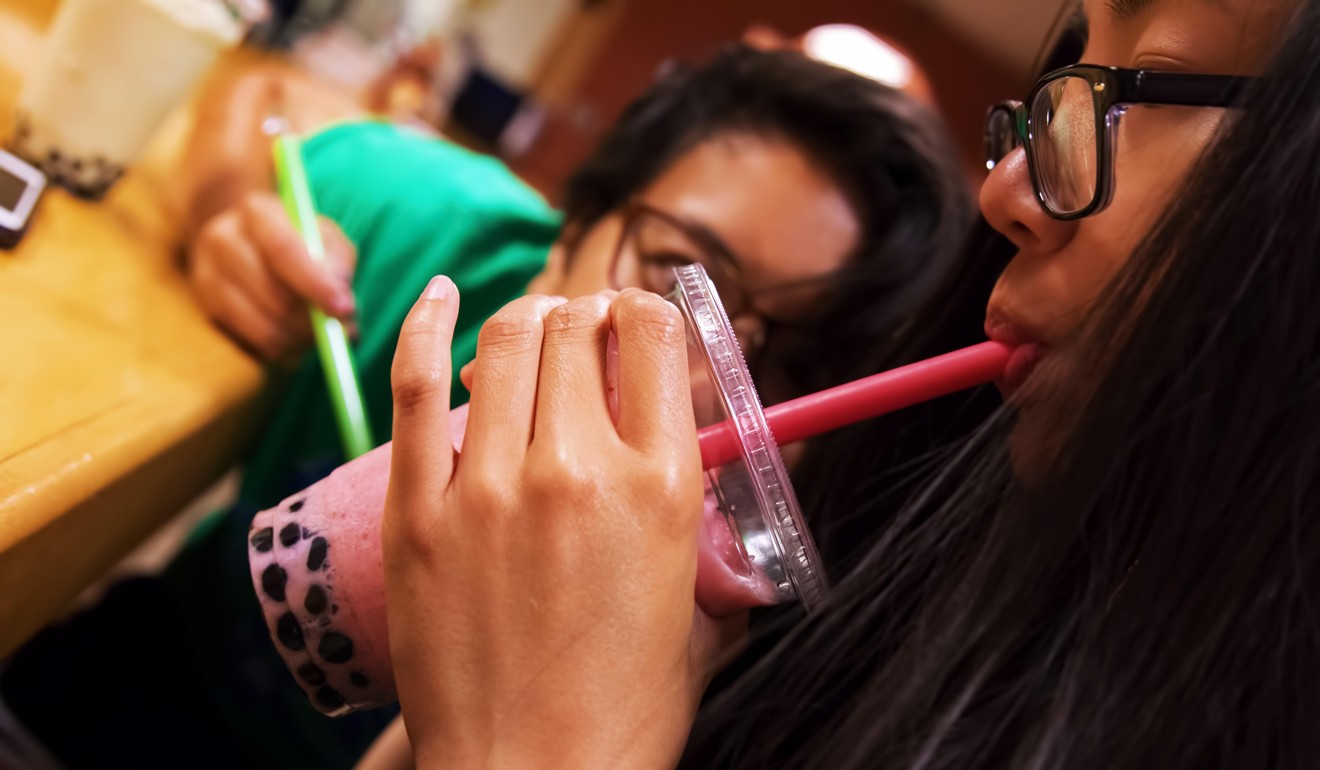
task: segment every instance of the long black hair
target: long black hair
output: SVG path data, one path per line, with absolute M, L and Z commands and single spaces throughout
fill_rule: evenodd
M 1060 353 L 1075 386 L 1053 394 L 1071 416 L 1059 450 L 1024 483 L 1015 477 L 1006 444 L 1014 415 L 1001 410 L 947 460 L 935 482 L 889 523 L 837 585 L 830 607 L 800 625 L 708 706 L 694 729 L 690 751 L 705 767 L 952 768 L 1310 768 L 1320 759 L 1320 515 L 1320 310 L 1320 216 L 1320 9 L 1320 0 L 1305 0 L 1273 64 L 1224 126 L 1157 227 L 1104 295 L 1080 344 Z

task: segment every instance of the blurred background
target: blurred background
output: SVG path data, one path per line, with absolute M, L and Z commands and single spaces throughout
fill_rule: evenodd
M 763 48 L 792 48 L 881 80 L 935 106 L 946 120 L 973 190 L 985 175 L 981 129 L 988 104 L 1024 95 L 1066 0 L 136 0 L 123 6 L 224 7 L 243 20 L 246 44 L 211 68 L 213 82 L 267 67 L 297 79 L 285 106 L 303 114 L 302 130 L 372 111 L 496 156 L 556 206 L 568 175 L 585 160 L 624 107 L 670 66 L 705 60 L 723 46 L 740 42 Z M 10 638 L 0 640 L 0 654 L 31 631 L 228 467 L 247 434 L 243 416 L 262 381 L 262 371 L 200 316 L 176 269 L 190 230 L 181 205 L 180 160 L 191 125 L 220 118 L 230 110 L 205 83 L 161 125 L 139 161 L 126 149 L 134 170 L 100 208 L 57 195 L 43 205 L 43 233 L 0 262 L 10 294 L 38 307 L 0 302 L 21 334 L 10 338 L 5 360 L 27 362 L 31 371 L 0 382 L 8 403 L 49 403 L 17 423 L 0 426 L 0 478 L 51 480 L 0 491 L 0 522 L 28 510 L 35 521 L 86 533 L 89 521 L 108 528 L 93 550 L 17 624 L 10 613 Z M 0 0 L 0 141 L 21 138 L 13 118 L 21 84 L 40 77 L 43 47 L 61 0 Z M 47 352 L 62 345 L 73 358 L 92 354 L 118 363 L 119 380 L 87 387 L 87 398 L 42 399 L 39 395 L 74 381 Z M 232 476 L 141 552 L 146 565 L 159 563 L 196 518 L 232 496 Z M 119 465 L 73 461 L 63 447 L 102 446 L 78 431 L 93 432 L 115 451 L 131 449 Z M 29 581 L 10 545 L 29 531 L 9 529 L 10 540 L 0 539 L 0 585 Z M 127 528 L 102 491 L 111 482 L 131 485 L 140 515 Z M 186 471 L 156 467 L 167 452 L 206 434 L 208 460 L 183 452 Z M 95 144 L 125 128 L 86 118 L 62 123 L 91 130 L 85 140 Z M 102 431 L 99 422 L 140 405 L 131 442 L 116 424 Z M 189 373 L 176 404 L 154 389 L 155 378 L 172 388 L 178 371 Z M 54 185 L 69 166 L 51 156 L 44 169 Z M 63 529 L 48 526 L 49 546 L 64 552 Z M 128 102 L 112 92 L 107 109 L 142 101 L 139 88 Z M 57 106 L 71 115 L 82 115 L 84 104 L 77 99 Z M 95 0 L 87 8 L 107 9 L 126 0 Z M 99 337 L 108 329 L 124 337 L 111 344 Z M 160 375 L 156 368 L 163 351 L 173 357 Z M 33 548 L 32 564 L 46 563 L 45 551 Z
M 1056 0 L 720 0 L 307 0 L 277 3 L 271 20 L 253 35 L 271 45 L 291 47 L 310 70 L 350 88 L 370 89 L 373 67 L 396 67 L 392 96 L 459 142 L 503 156 L 527 181 L 553 199 L 570 170 L 577 166 L 624 105 L 671 63 L 699 59 L 732 41 L 806 48 L 808 53 L 873 75 L 933 101 L 947 118 L 972 178 L 979 179 L 981 123 L 988 103 L 1020 94 L 1030 82 L 1032 68 L 1063 2 Z

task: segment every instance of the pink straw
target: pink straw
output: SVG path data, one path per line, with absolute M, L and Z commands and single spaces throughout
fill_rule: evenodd
M 1002 374 L 1013 349 L 998 342 L 987 342 L 868 377 L 767 408 L 764 415 L 779 446 L 790 444 L 868 419 L 992 381 Z M 727 464 L 741 456 L 740 446 L 729 420 L 703 428 L 698 431 L 704 468 L 709 469 Z

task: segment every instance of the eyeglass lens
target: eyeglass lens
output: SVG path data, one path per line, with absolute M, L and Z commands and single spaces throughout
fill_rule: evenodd
M 987 169 L 991 169 L 1018 146 L 1018 139 L 1013 112 L 1008 109 L 996 108 L 989 115 L 985 138 L 986 148 Z
M 1097 122 L 1091 82 L 1081 77 L 1062 77 L 1050 82 L 1040 90 L 1030 107 L 1032 132 L 1030 139 L 1039 186 L 1046 205 L 1058 214 L 1071 214 L 1086 208 L 1095 198 L 1098 182 L 1098 158 L 1099 146 L 1096 132 Z
M 674 287 L 674 268 L 691 264 L 701 264 L 706 270 L 730 313 L 735 315 L 742 302 L 742 287 L 737 277 L 731 274 L 726 266 L 704 246 L 680 227 L 662 217 L 643 212 L 632 224 L 616 264 L 616 282 L 620 285 L 629 285 L 625 278 L 630 274 L 636 276 L 636 284 L 648 291 L 666 296 Z

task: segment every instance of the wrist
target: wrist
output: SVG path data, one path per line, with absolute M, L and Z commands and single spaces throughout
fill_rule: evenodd
M 417 770 L 548 770 L 671 770 L 675 767 L 683 745 L 681 741 L 676 745 L 659 745 L 652 736 L 638 735 L 636 742 L 612 740 L 603 735 L 579 736 L 576 740 L 560 735 L 551 740 L 527 740 L 511 737 L 497 738 L 483 745 L 460 748 L 451 744 L 428 746 L 414 745 Z

